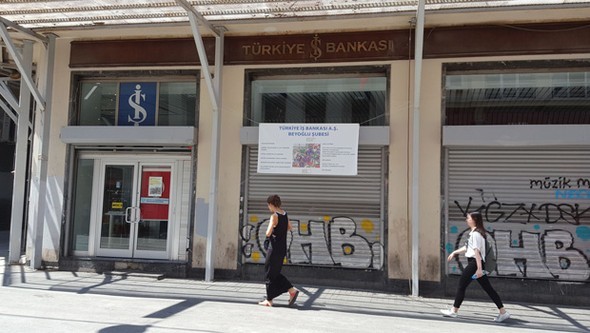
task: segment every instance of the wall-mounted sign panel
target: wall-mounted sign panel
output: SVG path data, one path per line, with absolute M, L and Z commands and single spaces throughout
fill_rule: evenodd
M 259 149 L 257 173 L 296 174 L 333 175 L 357 175 L 359 124 L 274 124 L 264 123 L 259 126 Z

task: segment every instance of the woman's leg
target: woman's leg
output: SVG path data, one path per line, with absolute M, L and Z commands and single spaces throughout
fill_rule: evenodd
M 478 282 L 488 295 L 493 301 L 496 305 L 498 309 L 503 309 L 503 304 L 499 296 L 495 290 L 492 286 L 487 275 L 485 275 L 478 279 L 477 280 Z
M 264 270 L 265 274 L 264 278 L 266 287 L 266 299 L 258 303 L 259 304 L 265 306 L 272 306 L 272 298 L 269 298 L 269 294 L 271 293 L 271 281 L 273 276 L 272 259 L 272 248 L 269 248 L 265 259 Z
M 488 277 L 484 275 L 484 276 L 477 280 L 479 283 L 496 305 L 499 311 L 499 315 L 493 320 L 496 322 L 502 322 L 510 318 L 511 314 L 506 311 L 502 302 L 499 296 L 491 284 Z
M 282 256 L 278 253 L 272 253 L 272 250 L 270 250 L 265 263 L 266 277 L 265 275 L 266 281 L 267 300 L 271 301 L 271 300 L 275 298 L 290 288 L 291 286 L 287 279 L 281 274 L 282 264 L 283 266 L 284 255 Z M 286 284 L 290 286 L 285 290 Z
M 293 286 L 290 282 L 285 276 L 280 273 L 279 273 L 275 279 L 273 280 L 273 284 L 274 290 L 278 293 L 275 297 L 290 290 Z
M 464 269 L 461 275 L 458 286 L 455 299 L 453 306 L 453 312 L 457 312 L 461 305 L 464 299 L 466 289 L 472 281 L 472 275 L 477 271 L 477 265 L 475 261 L 469 260 L 467 265 Z

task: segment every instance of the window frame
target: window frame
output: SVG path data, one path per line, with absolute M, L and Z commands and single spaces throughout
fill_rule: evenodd
M 390 107 L 389 109 L 391 78 L 391 65 L 374 65 L 376 66 L 330 67 L 315 67 L 273 68 L 249 69 L 245 70 L 244 87 L 243 127 L 259 126 L 253 118 L 254 112 L 252 109 L 252 83 L 257 80 L 272 79 L 322 79 L 351 78 L 365 76 L 384 77 L 386 82 L 385 88 L 384 113 L 383 112 L 384 122 L 382 125 L 373 125 L 376 126 L 389 126 L 390 118 Z
M 521 61 L 497 61 L 475 62 L 443 63 L 441 85 L 442 94 L 441 99 L 441 120 L 442 126 L 513 126 L 517 124 L 480 124 L 472 125 L 448 124 L 447 107 L 447 77 L 451 75 L 470 75 L 503 74 L 550 74 L 555 73 L 590 72 L 590 60 L 583 60 L 576 59 L 572 60 L 543 60 Z M 528 123 L 530 124 L 522 124 L 528 126 L 537 125 L 551 125 L 547 124 Z M 552 125 L 572 125 L 580 123 L 560 123 Z M 586 88 L 590 89 L 590 85 Z
M 160 83 L 195 82 L 195 90 L 196 99 L 195 104 L 194 127 L 198 127 L 199 123 L 200 101 L 200 71 L 196 70 L 175 70 L 173 71 L 102 71 L 98 72 L 92 71 L 72 72 L 71 97 L 68 126 L 85 126 L 80 124 L 81 104 L 81 89 L 83 83 L 99 82 L 104 83 L 115 83 L 118 85 L 122 83 L 133 82 L 153 82 L 157 83 L 156 110 L 158 116 L 160 97 Z M 115 114 L 115 120 L 118 114 L 118 100 L 117 98 Z M 174 127 L 157 125 L 157 117 L 156 123 L 153 127 Z M 113 125 L 114 128 L 120 125 Z

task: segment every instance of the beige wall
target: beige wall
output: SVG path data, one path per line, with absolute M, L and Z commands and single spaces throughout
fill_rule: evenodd
M 49 211 L 46 214 L 46 225 L 45 234 L 51 237 L 44 237 L 45 240 L 51 239 L 51 243 L 44 242 L 43 247 L 43 259 L 56 262 L 58 258 L 61 229 L 62 217 L 64 209 L 64 195 L 67 190 L 65 187 L 65 174 L 63 170 L 66 166 L 66 158 L 67 146 L 60 139 L 60 131 L 62 127 L 67 125 L 68 119 L 70 87 L 69 62 L 70 45 L 69 40 L 56 40 L 56 47 L 55 62 L 53 84 L 53 95 L 51 103 L 51 124 L 48 166 L 48 177 L 47 192 L 49 196 L 47 203 Z
M 40 43 L 36 43 L 34 61 L 37 65 L 37 72 L 39 76 L 38 85 L 41 94 L 48 102 L 50 117 L 49 147 L 46 160 L 47 166 L 47 177 L 45 207 L 43 221 L 42 261 L 57 262 L 59 255 L 62 217 L 64 209 L 64 185 L 66 161 L 66 146 L 59 138 L 60 129 L 67 124 L 69 101 L 70 78 L 69 71 L 69 40 L 57 39 L 54 67 L 54 75 L 52 85 L 53 92 L 51 98 L 47 98 L 45 82 L 47 67 L 47 55 L 46 48 Z M 36 176 L 40 167 L 39 158 L 41 151 L 40 143 L 43 113 L 36 109 L 35 130 L 33 137 L 32 186 L 36 187 L 39 183 Z M 30 255 L 32 240 L 29 238 L 26 252 Z M 36 209 L 37 198 L 32 198 L 31 208 Z M 29 228 L 33 221 L 29 220 Z
M 412 215 L 412 150 L 414 62 L 400 61 L 392 63 L 390 105 L 390 142 L 388 198 L 388 261 L 388 277 L 392 279 L 410 279 L 412 270 L 411 263 L 412 250 L 411 235 Z M 421 87 L 420 118 L 419 216 L 418 221 L 420 225 L 419 238 L 420 280 L 438 281 L 440 277 L 440 267 L 441 177 L 441 115 L 442 66 L 440 61 L 427 61 L 423 62 Z
M 242 159 L 242 147 L 240 143 L 240 129 L 242 125 L 244 81 L 244 69 L 240 67 L 225 66 L 223 70 L 222 91 L 221 95 L 222 101 L 220 114 L 221 127 L 219 153 L 219 164 L 217 206 L 218 221 L 215 248 L 215 269 L 237 269 L 239 228 L 240 190 Z M 209 200 L 211 169 L 211 143 L 212 105 L 204 79 L 201 80 L 198 141 L 198 157 L 196 180 L 196 191 L 197 201 L 202 200 L 205 204 L 196 208 L 209 209 Z M 204 268 L 206 263 L 207 226 L 200 225 L 195 227 L 195 234 L 193 250 L 193 267 Z
M 441 243 L 440 239 L 441 217 L 441 126 L 442 114 L 441 110 L 442 70 L 440 61 L 424 61 L 422 69 L 423 74 L 421 87 L 420 114 L 420 135 L 419 204 L 419 220 L 420 226 L 419 235 L 420 279 L 428 281 L 438 281 L 440 277 L 440 267 Z
M 389 151 L 388 194 L 387 210 L 388 214 L 386 222 L 388 226 L 387 245 L 386 243 L 388 276 L 392 279 L 407 279 L 411 276 L 410 263 L 411 254 L 409 251 L 411 238 L 409 225 L 408 208 L 408 188 L 409 184 L 408 171 L 409 153 L 408 149 L 409 121 L 409 71 L 410 67 L 408 61 L 399 61 L 391 64 L 390 101 L 389 105 L 390 141 Z
M 199 123 L 197 143 L 197 154 L 196 179 L 195 177 L 196 187 L 195 193 L 196 201 L 193 239 L 192 254 L 192 267 L 204 268 L 206 263 L 207 225 L 206 226 L 209 199 L 210 177 L 211 136 L 212 110 L 211 103 L 204 80 L 201 79 L 200 83 L 199 100 Z
M 221 113 L 222 123 L 220 150 L 218 206 L 219 210 L 218 229 L 217 234 L 219 241 L 216 247 L 216 267 L 226 269 L 237 269 L 238 256 L 238 242 L 240 222 L 239 218 L 240 200 L 240 190 L 242 170 L 242 147 L 240 141 L 240 129 L 242 125 L 243 114 L 244 76 L 243 68 L 227 66 L 224 70 L 224 77 L 222 97 L 223 101 Z
M 412 104 L 413 68 L 407 60 L 395 62 L 323 64 L 329 67 L 356 65 L 391 65 L 391 75 L 389 103 L 390 129 L 387 217 L 388 231 L 386 244 L 388 277 L 392 279 L 409 279 L 411 275 L 411 170 Z M 441 249 L 441 120 L 442 62 L 554 59 L 584 59 L 589 55 L 560 55 L 516 57 L 424 60 L 422 74 L 420 141 L 420 278 L 429 281 L 440 281 L 441 257 L 445 252 Z M 219 269 L 236 269 L 239 255 L 239 226 L 240 192 L 242 177 L 242 147 L 238 136 L 243 121 L 244 69 L 283 66 L 225 66 L 223 74 L 218 201 L 218 222 L 215 255 L 215 267 Z M 59 130 L 67 124 L 71 78 L 69 66 L 70 38 L 58 38 L 53 91 L 48 180 L 48 209 L 44 242 L 44 260 L 56 261 L 59 247 L 61 218 L 64 211 L 64 180 L 67 176 L 66 147 L 59 138 Z M 480 23 L 553 21 L 586 19 L 590 14 L 590 9 L 565 10 L 525 11 L 435 14 L 427 16 L 426 24 L 452 25 L 470 23 Z M 201 78 L 196 181 L 196 215 L 207 213 L 210 189 L 211 125 L 212 110 L 205 81 Z M 188 25 L 148 30 L 136 28 L 122 29 L 70 30 L 57 33 L 64 36 L 77 35 L 86 38 L 145 38 L 191 36 Z M 275 34 L 320 31 L 334 32 L 333 20 L 318 22 L 292 22 L 279 25 L 248 24 L 231 26 L 227 35 L 245 35 L 257 32 Z M 351 20 L 351 25 L 338 24 L 367 30 L 407 28 L 407 16 L 400 15 L 390 18 Z M 193 244 L 193 267 L 205 267 L 206 225 L 195 225 Z M 36 42 L 35 57 L 42 70 L 45 53 L 40 44 Z M 309 64 L 301 65 L 291 64 L 287 67 L 316 67 Z

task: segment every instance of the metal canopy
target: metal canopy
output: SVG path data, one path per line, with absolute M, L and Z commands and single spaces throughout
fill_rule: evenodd
M 164 1 L 160 0 L 71 0 L 67 1 L 51 0 L 42 1 L 30 0 L 5 0 L 0 3 L 0 16 L 25 28 L 34 29 L 51 29 L 140 24 L 154 24 L 186 23 L 188 19 L 186 10 L 173 0 Z M 284 19 L 313 19 L 371 15 L 414 14 L 419 1 L 333 0 L 311 0 L 289 1 L 273 0 L 269 1 L 249 0 L 199 0 L 201 1 L 186 1 L 209 22 L 216 24 L 248 22 L 253 20 Z M 543 7 L 565 8 L 587 6 L 590 0 L 510 0 L 488 1 L 454 0 L 427 0 L 425 11 L 489 10 Z

